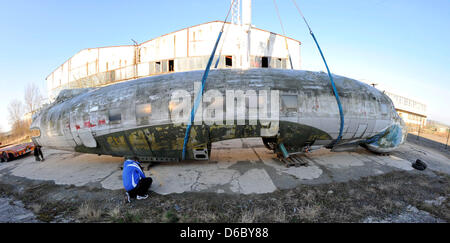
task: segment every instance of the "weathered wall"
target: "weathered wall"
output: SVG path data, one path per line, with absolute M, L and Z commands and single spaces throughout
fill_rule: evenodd
M 426 105 L 417 101 L 398 95 L 389 92 L 385 92 L 387 96 L 389 96 L 393 102 L 399 114 L 405 122 L 409 124 L 422 125 L 426 125 L 427 112 Z
M 61 89 L 100 86 L 121 81 L 164 73 L 197 70 L 204 69 L 223 23 L 224 22 L 216 21 L 191 27 L 155 38 L 136 46 L 132 45 L 86 49 L 79 52 L 59 67 L 46 78 L 50 100 L 54 100 Z M 252 27 L 250 41 L 250 52 L 251 60 L 250 67 L 261 67 L 261 57 L 266 56 L 270 58 L 268 67 L 277 68 L 290 68 L 285 42 L 285 37 L 273 33 Z M 219 45 L 216 58 L 221 54 L 219 68 L 225 68 L 225 56 L 232 56 L 232 68 L 242 67 L 239 48 L 242 44 L 243 31 L 240 26 L 227 23 Z M 300 56 L 300 42 L 286 37 L 293 62 L 294 69 L 300 69 L 301 65 Z M 169 60 L 173 60 L 173 68 L 170 68 Z

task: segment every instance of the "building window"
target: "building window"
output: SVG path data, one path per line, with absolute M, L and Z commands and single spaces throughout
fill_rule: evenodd
M 167 73 L 168 71 L 168 62 L 164 61 L 163 63 L 162 61 L 162 71 L 163 73 Z
M 155 62 L 155 73 L 160 73 L 161 71 L 161 62 Z
M 228 67 L 232 67 L 232 59 L 233 61 L 232 56 L 226 56 L 225 59 L 225 66 Z
M 277 58 L 276 61 L 276 68 L 277 68 L 281 69 L 282 67 L 282 59 L 281 58 Z
M 174 70 L 174 60 L 169 60 L 168 63 L 169 68 L 169 72 L 173 72 Z
M 269 66 L 269 58 L 267 57 L 262 57 L 261 62 L 261 67 L 264 68 L 268 68 Z

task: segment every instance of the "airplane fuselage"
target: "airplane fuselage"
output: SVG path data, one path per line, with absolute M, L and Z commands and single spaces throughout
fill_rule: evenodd
M 190 112 L 199 89 L 199 83 L 204 71 L 191 71 L 155 76 L 133 80 L 103 87 L 84 90 L 62 92 L 55 102 L 34 117 L 31 129 L 40 129 L 40 136 L 32 139 L 43 147 L 88 153 L 118 156 L 137 156 L 143 160 L 166 161 L 176 161 L 181 159 L 186 128 L 190 118 Z M 326 73 L 294 70 L 268 69 L 221 69 L 211 71 L 207 80 L 200 111 L 197 112 L 187 146 L 187 159 L 207 159 L 213 142 L 229 139 L 251 137 L 261 137 L 272 144 L 274 150 L 278 152 L 278 145 L 283 144 L 288 153 L 302 152 L 305 147 L 316 146 L 327 146 L 339 136 L 340 120 L 338 108 Z M 395 111 L 392 101 L 384 94 L 375 88 L 356 80 L 334 75 L 334 79 L 344 112 L 344 125 L 342 138 L 335 146 L 341 146 L 347 144 L 364 144 L 369 149 L 375 152 L 391 152 L 404 142 L 406 135 L 404 123 Z

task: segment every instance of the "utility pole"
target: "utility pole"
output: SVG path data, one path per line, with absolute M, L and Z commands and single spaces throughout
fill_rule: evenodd
M 420 133 L 422 122 L 419 122 L 419 125 L 417 139 L 415 140 L 419 140 Z
M 446 147 L 445 147 L 447 150 L 448 144 L 450 133 L 450 128 L 447 128 L 448 134 L 447 138 Z
M 134 44 L 135 49 L 134 62 L 134 78 L 137 78 L 138 76 L 138 65 L 140 61 L 140 53 L 139 46 L 138 42 L 133 39 L 131 39 Z

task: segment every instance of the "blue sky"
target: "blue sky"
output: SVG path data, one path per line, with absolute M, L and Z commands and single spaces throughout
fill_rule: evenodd
M 345 0 L 333 1 L 317 0 L 311 1 L 297 0 L 320 43 L 332 72 L 336 74 L 376 83 L 392 92 L 419 100 L 427 104 L 429 118 L 450 124 L 450 73 L 450 1 L 442 0 L 425 1 L 421 0 Z M 82 0 L 72 1 L 0 0 L 0 84 L 2 96 L 0 102 L 0 130 L 7 130 L 9 126 L 7 120 L 7 106 L 14 97 L 23 100 L 24 87 L 31 82 L 38 84 L 45 93 L 45 77 L 70 57 L 84 48 L 132 44 L 131 39 L 141 42 L 187 27 L 214 20 L 223 20 L 229 7 L 230 0 L 216 0 L 114 1 L 88 1 Z M 306 27 L 290 0 L 277 0 L 287 35 L 302 42 L 302 68 L 308 70 L 324 70 L 324 66 Z M 282 32 L 276 14 L 272 0 L 253 0 L 253 14 L 252 22 L 256 27 L 278 33 Z

